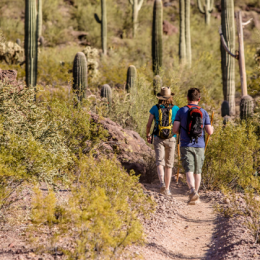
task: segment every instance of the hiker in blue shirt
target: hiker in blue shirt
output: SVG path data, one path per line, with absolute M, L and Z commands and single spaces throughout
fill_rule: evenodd
M 159 101 L 157 105 L 153 106 L 150 111 L 150 114 L 146 129 L 147 142 L 151 143 L 153 137 L 154 139 L 154 145 L 156 157 L 156 161 L 157 171 L 160 182 L 160 192 L 166 195 L 171 195 L 170 188 L 170 183 L 172 175 L 172 170 L 174 163 L 174 158 L 176 143 L 176 137 L 172 130 L 173 123 L 175 119 L 176 114 L 179 109 L 178 107 L 173 105 L 173 95 L 174 95 L 168 87 L 163 87 L 160 93 L 156 94 Z M 153 120 L 155 120 L 155 127 L 151 137 L 150 131 Z
M 201 179 L 202 168 L 204 161 L 205 140 L 204 129 L 209 135 L 213 135 L 213 130 L 208 113 L 203 109 L 198 106 L 200 99 L 200 90 L 196 88 L 189 89 L 187 97 L 188 101 L 188 105 L 179 109 L 175 118 L 173 129 L 173 133 L 180 133 L 181 151 L 181 157 L 183 168 L 185 169 L 187 181 L 190 190 L 189 195 L 189 203 L 197 201 L 199 198 L 198 190 L 199 190 Z

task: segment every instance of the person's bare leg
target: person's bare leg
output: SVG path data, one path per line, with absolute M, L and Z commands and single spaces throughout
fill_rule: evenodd
M 160 165 L 156 167 L 158 168 L 157 169 L 158 177 L 160 181 L 160 183 L 164 183 L 165 182 L 164 177 L 164 166 Z
M 192 172 L 187 172 L 186 175 L 187 183 L 189 187 L 189 189 L 192 189 L 193 188 L 194 190 L 195 186 L 194 173 Z
M 196 192 L 198 192 L 201 182 L 201 174 L 194 174 L 195 184 L 195 188 Z
M 172 176 L 172 168 L 165 167 L 165 181 L 166 189 L 169 190 L 171 180 Z

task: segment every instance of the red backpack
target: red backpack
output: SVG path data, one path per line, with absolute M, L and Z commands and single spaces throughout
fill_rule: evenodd
M 201 110 L 201 107 L 191 105 L 187 105 L 188 109 L 189 107 L 187 122 L 187 128 L 186 130 L 190 139 L 191 144 L 193 141 L 194 138 L 195 140 L 195 142 L 198 143 L 198 138 L 202 136 L 203 132 L 203 114 Z

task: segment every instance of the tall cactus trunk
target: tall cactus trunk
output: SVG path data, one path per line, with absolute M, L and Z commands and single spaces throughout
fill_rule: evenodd
M 28 87 L 31 86 L 36 86 L 37 82 L 37 50 L 38 46 L 37 41 L 38 37 L 37 28 L 36 4 L 36 0 L 26 0 L 25 3 L 25 52 L 26 74 L 26 84 Z
M 229 55 L 221 44 L 221 60 L 223 87 L 224 100 L 228 101 L 230 109 L 230 116 L 235 115 L 235 59 Z M 233 53 L 235 52 L 235 33 L 234 10 L 234 4 L 233 0 L 221 0 L 221 24 L 222 28 L 223 36 L 226 41 L 229 50 Z
M 185 0 L 179 0 L 179 5 L 180 11 L 179 15 L 180 19 L 179 26 L 180 24 L 179 46 L 179 55 L 180 63 L 184 64 L 185 63 L 186 63 L 187 54 L 186 53 L 186 48 L 185 31 L 185 18 L 184 20 L 185 14 Z
M 206 25 L 210 25 L 210 22 L 211 14 L 209 10 L 211 9 L 210 2 L 210 0 L 206 0 L 206 2 L 205 9 L 206 7 L 205 12 L 205 21 Z
M 133 39 L 136 35 L 137 28 L 138 18 L 138 0 L 133 0 L 133 10 L 132 14 L 133 30 Z
M 127 92 L 130 93 L 130 90 L 134 88 L 135 88 L 137 76 L 137 72 L 135 67 L 134 65 L 130 65 L 128 68 L 127 72 L 126 87 Z
M 107 21 L 106 4 L 106 0 L 101 0 L 101 13 L 102 17 L 101 24 L 101 30 L 102 46 L 103 54 L 106 55 L 107 55 Z
M 88 70 L 86 57 L 84 53 L 80 52 L 78 52 L 75 57 L 74 59 L 73 66 L 73 88 L 78 97 L 78 101 L 82 101 L 82 98 L 86 98 L 87 96 L 87 78 Z
M 185 11 L 185 29 L 186 29 L 185 33 L 186 43 L 186 47 L 187 63 L 190 68 L 191 66 L 192 60 L 191 43 L 190 26 L 190 0 L 186 0 Z
M 162 1 L 160 0 L 155 0 L 154 2 L 153 15 L 153 19 L 152 38 L 152 57 L 153 67 L 153 71 L 155 75 L 158 75 L 162 66 L 162 20 L 163 14 Z
M 190 25 L 190 0 L 179 0 L 179 6 L 180 10 L 179 11 L 180 21 L 180 25 L 179 46 L 179 59 L 181 64 L 190 66 L 191 68 L 192 58 L 191 46 Z
M 38 37 L 41 37 L 42 35 L 42 0 L 38 0 L 38 15 L 37 13 L 38 21 Z

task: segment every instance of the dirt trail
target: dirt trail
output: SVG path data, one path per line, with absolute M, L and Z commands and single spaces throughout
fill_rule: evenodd
M 201 202 L 196 205 L 187 205 L 187 188 L 186 184 L 181 184 L 177 185 L 173 182 L 171 185 L 172 195 L 171 197 L 165 197 L 158 193 L 158 183 L 154 184 L 144 184 L 145 187 L 148 193 L 153 196 L 158 204 L 157 210 L 152 219 L 152 220 L 145 223 L 145 228 L 147 236 L 147 245 L 141 248 L 136 246 L 134 249 L 136 254 L 141 254 L 146 260 L 183 259 L 212 259 L 216 257 L 218 253 L 214 248 L 214 238 L 216 235 L 218 223 L 218 219 L 216 214 L 213 210 L 213 201 L 204 193 L 200 193 L 201 197 Z

